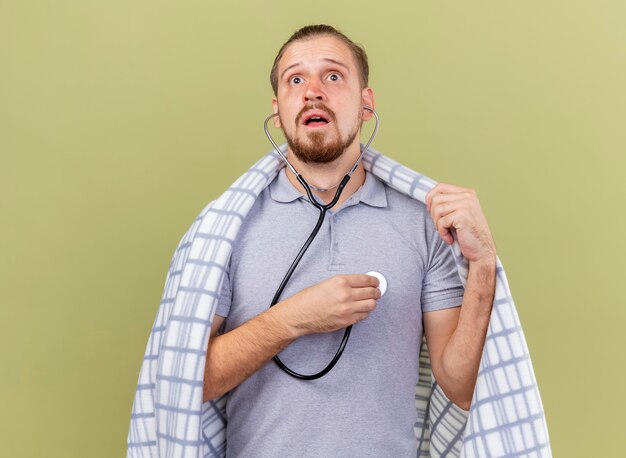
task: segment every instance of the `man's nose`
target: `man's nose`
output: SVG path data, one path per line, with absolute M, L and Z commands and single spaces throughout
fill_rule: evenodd
M 316 79 L 311 79 L 308 83 L 304 96 L 306 102 L 315 101 L 324 101 L 326 98 L 322 85 L 320 81 Z

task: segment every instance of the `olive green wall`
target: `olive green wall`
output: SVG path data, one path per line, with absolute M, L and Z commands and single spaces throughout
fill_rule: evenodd
M 436 179 L 477 189 L 508 275 L 530 347 L 556 457 L 624 456 L 626 310 L 618 290 L 624 276 L 626 205 L 622 182 L 626 171 L 626 3 L 622 1 L 443 1 L 275 2 L 57 1 L 1 0 L 0 5 L 0 243 L 0 457 L 111 457 L 124 455 L 129 413 L 138 371 L 172 251 L 196 213 L 269 148 L 262 131 L 262 118 L 271 110 L 268 72 L 277 47 L 299 26 L 313 22 L 331 22 L 368 48 L 372 70 L 371 80 L 382 122 L 375 148 Z

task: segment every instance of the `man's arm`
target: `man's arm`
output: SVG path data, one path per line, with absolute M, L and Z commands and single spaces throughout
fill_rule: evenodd
M 269 309 L 229 332 L 222 335 L 215 335 L 223 320 L 217 317 L 213 324 L 207 352 L 204 381 L 203 396 L 204 401 L 215 399 L 237 386 L 261 367 L 298 337 L 313 333 L 331 332 L 345 327 L 367 318 L 376 305 L 376 301 L 380 296 L 377 278 L 362 274 L 338 275 L 304 290 Z
M 495 258 L 493 264 L 478 264 L 470 263 L 468 279 L 461 307 L 452 308 L 438 311 L 423 313 L 424 327 L 434 376 L 448 398 L 464 410 L 469 409 L 478 371 L 491 311 L 495 286 Z
M 212 328 L 212 334 L 207 351 L 203 392 L 204 401 L 215 399 L 235 387 L 270 360 L 273 356 L 281 351 L 294 340 L 298 337 L 295 331 L 288 323 L 281 319 L 278 304 L 226 334 L 220 335 L 214 335 L 225 318 L 216 316 Z
M 469 262 L 468 277 L 461 307 L 433 312 L 424 313 L 424 330 L 429 349 L 434 376 L 450 400 L 465 410 L 469 409 L 484 345 L 495 292 L 496 274 L 496 248 L 485 217 L 480 206 L 475 191 L 447 184 L 440 183 L 426 195 L 426 204 L 440 235 L 445 242 L 451 245 L 454 241 L 452 234 L 455 232 L 462 252 Z

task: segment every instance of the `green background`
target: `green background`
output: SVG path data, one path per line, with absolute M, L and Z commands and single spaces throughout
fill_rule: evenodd
M 172 251 L 195 215 L 270 147 L 262 132 L 262 119 L 271 111 L 268 74 L 275 52 L 295 29 L 308 23 L 329 22 L 367 48 L 372 69 L 371 79 L 382 124 L 374 147 L 434 179 L 477 189 L 496 241 L 525 330 L 543 399 L 555 457 L 624 456 L 626 311 L 619 292 L 626 257 L 623 177 L 626 171 L 626 2 L 616 1 L 291 2 L 42 1 L 0 0 L 0 431 L 0 457 L 123 457 L 134 386 Z

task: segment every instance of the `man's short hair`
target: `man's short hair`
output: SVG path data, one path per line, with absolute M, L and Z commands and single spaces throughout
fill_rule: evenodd
M 339 39 L 347 45 L 351 51 L 359 71 L 359 76 L 362 88 L 368 87 L 369 69 L 367 54 L 361 45 L 355 43 L 340 31 L 329 25 L 323 24 L 317 25 L 309 25 L 301 28 L 294 33 L 281 47 L 274 61 L 270 74 L 270 80 L 274 94 L 277 95 L 278 85 L 278 64 L 287 48 L 292 43 L 296 41 L 309 39 L 320 36 L 331 36 Z

